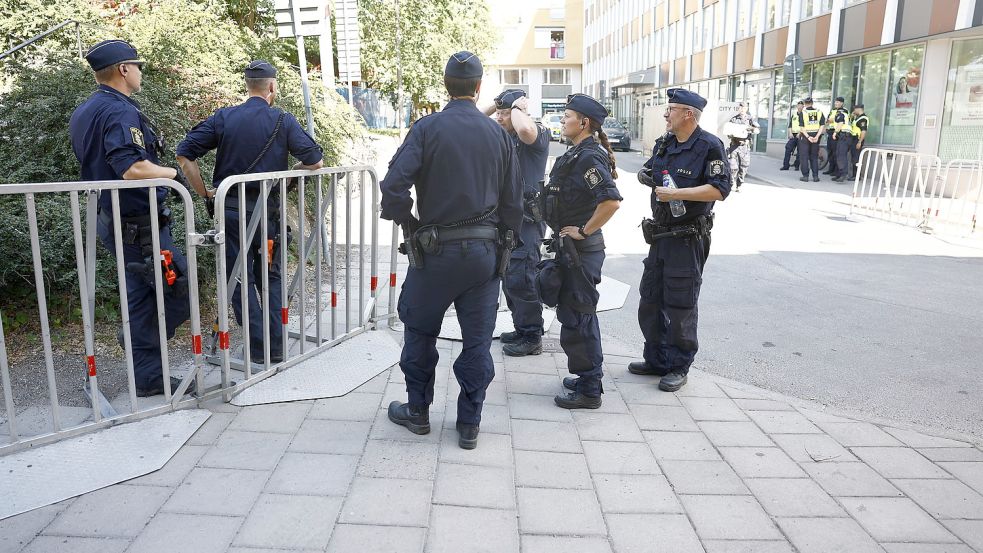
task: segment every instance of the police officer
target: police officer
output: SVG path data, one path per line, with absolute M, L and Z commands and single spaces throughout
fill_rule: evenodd
M 802 175 L 799 181 L 808 182 L 811 167 L 813 182 L 819 182 L 819 161 L 818 157 L 821 138 L 826 126 L 826 116 L 813 106 L 813 98 L 804 99 L 805 109 L 798 115 L 800 128 L 799 139 L 799 153 L 798 158 Z
M 800 130 L 800 115 L 803 111 L 804 105 L 803 101 L 798 101 L 796 107 L 796 113 L 789 119 L 787 141 L 785 145 L 785 152 L 783 160 L 783 164 L 780 170 L 785 171 L 790 169 L 791 154 L 797 149 L 798 141 L 798 137 Z M 799 160 L 797 156 L 793 166 L 795 170 L 799 170 Z
M 750 164 L 750 140 L 753 135 L 753 129 L 760 129 L 759 125 L 747 112 L 747 104 L 743 101 L 738 104 L 738 113 L 730 119 L 730 122 L 746 126 L 748 132 L 742 136 L 732 136 L 727 151 L 728 157 L 731 161 L 731 174 L 734 185 L 734 190 L 739 191 L 745 179 Z
M 177 169 L 160 165 L 159 156 L 164 147 L 161 134 L 130 96 L 140 91 L 144 61 L 140 60 L 135 48 L 124 40 L 105 40 L 91 47 L 85 57 L 94 73 L 99 88 L 73 112 L 69 125 L 72 147 L 81 167 L 81 177 L 84 181 L 163 178 L 184 182 Z M 158 232 L 160 248 L 171 252 L 177 278 L 173 285 L 163 282 L 166 337 L 173 338 L 177 327 L 189 319 L 190 306 L 187 294 L 187 260 L 173 240 L 169 222 L 169 211 L 164 204 L 169 188 L 159 187 L 154 191 L 157 200 L 159 229 L 152 228 L 148 188 L 119 190 L 119 203 L 127 293 L 136 394 L 141 398 L 164 393 L 158 323 L 154 266 L 163 255 L 152 251 L 153 233 Z M 116 255 L 111 194 L 100 195 L 97 232 L 103 244 L 112 255 Z M 171 377 L 169 384 L 172 392 L 180 383 L 179 379 Z M 194 393 L 193 381 L 186 393 Z
M 254 60 L 244 70 L 246 88 L 249 96 L 242 104 L 220 109 L 191 130 L 177 148 L 178 161 L 197 193 L 210 200 L 215 193 L 206 189 L 196 160 L 217 147 L 212 183 L 216 189 L 226 177 L 238 174 L 280 171 L 287 170 L 288 153 L 300 160 L 292 169 L 316 169 L 322 167 L 322 148 L 306 133 L 292 114 L 273 107 L 278 92 L 277 71 L 270 63 L 263 60 Z M 265 363 L 264 343 L 269 343 L 271 363 L 283 361 L 282 341 L 281 288 L 280 255 L 269 257 L 268 274 L 268 297 L 269 339 L 265 338 L 263 313 L 259 299 L 262 289 L 263 237 L 258 227 L 246 250 L 245 258 L 241 261 L 250 273 L 247 290 L 249 310 L 249 353 L 251 362 Z M 240 221 L 238 187 L 233 187 L 226 197 L 225 212 L 226 256 L 227 278 L 231 277 L 236 261 L 240 254 Z M 278 186 L 269 192 L 266 210 L 268 237 L 281 248 Z M 253 181 L 246 184 L 246 216 L 247 225 L 262 196 L 261 182 Z M 241 285 L 237 282 L 231 294 L 231 302 L 237 322 L 242 323 Z
M 834 105 L 827 117 L 827 159 L 829 160 L 828 169 L 823 174 L 834 176 L 834 181 L 839 174 L 840 169 L 838 156 L 841 156 L 840 150 L 843 145 L 839 142 L 840 138 L 846 137 L 840 132 L 846 129 L 849 115 L 847 111 L 843 106 L 845 100 L 842 96 L 834 99 Z
M 865 145 L 865 140 L 868 129 L 869 119 L 864 110 L 864 104 L 858 103 L 853 106 L 853 111 L 851 119 L 851 139 L 849 171 L 849 179 L 853 180 L 856 176 L 856 172 L 860 171 L 860 157 Z
M 622 197 L 616 187 L 616 162 L 602 125 L 609 112 L 592 97 L 582 94 L 569 95 L 561 123 L 561 134 L 574 145 L 556 160 L 551 171 L 545 204 L 545 219 L 553 232 L 553 240 L 550 249 L 557 253 L 556 259 L 551 261 L 556 272 L 557 318 L 561 324 L 560 342 L 567 359 L 569 372 L 576 376 L 563 379 L 563 385 L 572 392 L 556 396 L 553 401 L 560 407 L 568 409 L 586 408 L 595 409 L 601 406 L 603 363 L 600 331 L 596 310 L 599 295 L 596 288 L 601 279 L 601 271 L 604 259 L 604 241 L 601 228 L 619 208 Z M 543 278 L 550 272 L 542 270 L 536 278 Z
M 495 325 L 500 282 L 512 246 L 521 232 L 523 212 L 521 179 L 513 141 L 502 127 L 483 114 L 474 103 L 480 89 L 483 70 L 479 58 L 466 50 L 452 55 L 445 66 L 444 84 L 452 100 L 440 112 L 418 119 L 390 162 L 387 176 L 381 181 L 381 217 L 403 226 L 405 250 L 411 263 L 399 297 L 398 314 L 405 327 L 400 367 L 405 376 L 408 402 L 393 401 L 388 407 L 388 419 L 418 435 L 430 432 L 429 407 L 433 400 L 435 371 L 439 356 L 435 345 L 446 310 L 454 304 L 462 331 L 463 349 L 452 367 L 461 389 L 457 403 L 457 427 L 460 448 L 476 448 L 485 390 L 495 375 L 490 346 Z M 415 185 L 419 219 L 413 216 L 410 188 Z
M 528 100 L 524 91 L 520 89 L 508 89 L 498 95 L 493 105 L 484 109 L 486 115 L 495 115 L 497 121 L 509 134 L 515 145 L 517 158 L 523 182 L 524 212 L 521 235 L 523 245 L 513 250 L 503 285 L 508 306 L 511 312 L 515 331 L 502 333 L 503 353 L 512 356 L 539 355 L 542 351 L 542 336 L 544 332 L 543 308 L 535 287 L 536 266 L 540 260 L 540 249 L 546 229 L 539 204 L 549 147 L 549 132 L 534 121 L 528 114 Z
M 668 89 L 669 106 L 665 113 L 668 133 L 656 142 L 653 154 L 639 173 L 639 181 L 653 188 L 651 199 L 653 218 L 643 223 L 643 231 L 650 248 L 641 280 L 638 319 L 645 340 L 643 361 L 630 363 L 629 370 L 632 374 L 660 376 L 659 389 L 674 392 L 686 384 L 688 371 L 697 352 L 698 301 L 703 269 L 709 253 L 714 201 L 724 200 L 731 191 L 731 179 L 723 145 L 719 139 L 699 126 L 699 120 L 707 101 L 697 94 L 683 89 Z M 682 199 L 686 213 L 674 217 L 668 202 Z M 662 174 L 670 175 L 679 189 L 673 189 L 662 185 Z

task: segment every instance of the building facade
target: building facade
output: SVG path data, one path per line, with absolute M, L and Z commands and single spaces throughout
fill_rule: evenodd
M 983 159 L 983 0 L 585 0 L 584 91 L 604 99 L 616 117 L 626 121 L 635 135 L 643 135 L 646 108 L 663 104 L 667 87 L 684 87 L 704 95 L 711 103 L 744 100 L 762 127 L 753 147 L 756 151 L 780 154 L 786 137 L 789 113 L 797 100 L 812 95 L 820 109 L 829 111 L 833 97 L 844 96 L 846 107 L 862 102 L 871 121 L 867 144 L 936 155 L 944 159 Z M 802 57 L 804 68 L 794 81 L 787 77 L 782 63 L 792 53 Z
M 482 97 L 489 97 L 507 88 L 519 88 L 526 91 L 530 101 L 529 114 L 537 118 L 548 112 L 562 111 L 568 95 L 582 90 L 583 32 L 583 2 L 579 0 L 549 0 L 541 3 L 534 0 L 516 8 L 514 4 L 507 10 L 496 10 L 493 6 L 492 17 L 502 34 L 498 47 L 488 63 L 482 87 Z

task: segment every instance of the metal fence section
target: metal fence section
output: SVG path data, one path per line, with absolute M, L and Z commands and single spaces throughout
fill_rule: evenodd
M 936 185 L 931 192 L 931 200 L 927 208 L 927 225 L 932 231 L 947 234 L 976 235 L 977 223 L 983 198 L 983 160 L 956 159 L 947 163 L 940 179 L 936 179 Z
M 202 386 L 203 359 L 201 354 L 196 249 L 201 240 L 187 240 L 187 271 L 191 337 L 184 343 L 192 347 L 193 369 L 187 372 L 177 390 L 171 390 L 167 337 L 164 322 L 162 251 L 158 232 L 153 233 L 150 258 L 155 286 L 164 389 L 163 401 L 137 401 L 126 279 L 127 268 L 122 255 L 115 256 L 115 277 L 120 299 L 120 319 L 123 331 L 123 369 L 126 375 L 128 407 L 123 414 L 116 411 L 123 403 L 111 404 L 100 391 L 99 378 L 102 368 L 112 365 L 112 356 L 107 353 L 97 355 L 95 338 L 96 242 L 97 205 L 99 194 L 110 194 L 115 245 L 116 252 L 123 252 L 119 196 L 120 190 L 145 189 L 150 200 L 150 228 L 159 229 L 160 221 L 156 191 L 158 187 L 167 188 L 177 196 L 186 216 L 183 235 L 196 237 L 191 196 L 182 186 L 167 178 L 137 181 L 111 181 L 8 184 L 0 185 L 0 195 L 24 197 L 38 309 L 38 317 L 46 373 L 47 405 L 18 405 L 10 372 L 11 368 L 4 331 L 0 322 L 0 381 L 3 391 L 6 436 L 0 435 L 0 454 L 47 443 L 118 423 L 166 412 L 199 401 L 193 397 L 182 400 L 184 391 L 197 379 L 199 398 L 208 393 Z M 66 197 L 71 213 L 83 335 L 78 377 L 92 406 L 90 418 L 66 420 L 62 413 L 69 408 L 61 404 L 53 353 L 53 335 L 49 319 L 47 289 L 44 279 L 39 220 L 48 214 L 38 212 L 37 199 L 44 195 L 53 195 L 60 200 Z M 18 423 L 19 415 L 31 408 L 47 413 L 50 424 L 38 431 L 36 420 L 23 433 Z M 83 206 L 79 195 L 85 195 L 85 225 L 82 224 Z

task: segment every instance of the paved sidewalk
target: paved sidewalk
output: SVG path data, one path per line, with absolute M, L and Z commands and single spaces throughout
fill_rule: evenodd
M 816 406 L 694 371 L 688 385 L 675 394 L 660 392 L 651 378 L 632 375 L 625 370 L 631 354 L 612 340 L 605 345 L 607 369 L 603 407 L 596 411 L 565 411 L 552 405 L 566 371 L 562 352 L 521 359 L 503 358 L 497 341 L 493 346 L 498 373 L 489 390 L 478 448 L 468 452 L 457 447 L 453 408 L 458 386 L 448 373 L 461 344 L 441 341 L 436 401 L 431 414 L 433 433 L 418 437 L 388 422 L 384 408 L 392 399 L 406 399 L 399 367 L 385 372 L 343 398 L 242 408 L 216 403 L 212 417 L 161 471 L 0 522 L 0 552 L 139 552 L 172 551 L 258 553 L 262 551 L 401 552 L 588 553 L 686 552 L 914 553 L 983 551 L 983 451 L 972 444 L 830 415 Z

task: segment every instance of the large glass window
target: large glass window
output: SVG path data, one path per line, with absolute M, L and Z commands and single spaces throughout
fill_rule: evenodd
M 859 102 L 865 104 L 865 112 L 868 116 L 869 123 L 866 138 L 867 144 L 880 144 L 882 140 L 882 133 L 885 107 L 888 96 L 887 90 L 888 70 L 890 62 L 890 52 L 877 52 L 863 56 L 863 67 L 860 77 L 860 84 L 858 94 Z
M 828 112 L 832 104 L 832 87 L 833 67 L 834 65 L 832 61 L 826 61 L 815 64 L 813 70 L 811 88 L 811 95 L 814 100 L 814 106 L 824 112 Z
M 921 70 L 924 52 L 924 46 L 920 44 L 895 50 L 892 53 L 887 107 L 885 116 L 882 143 L 886 144 L 913 145 L 915 133 Z
M 524 85 L 528 83 L 528 70 L 524 69 L 509 69 L 505 70 L 499 70 L 499 80 L 504 85 Z
M 737 15 L 737 31 L 736 38 L 739 40 L 747 36 L 748 32 L 748 24 L 752 2 L 749 0 L 738 0 Z
M 860 57 L 843 58 L 836 61 L 835 85 L 833 93 L 834 97 L 844 97 L 844 106 L 848 111 L 856 101 L 856 85 L 860 69 Z
M 713 5 L 714 13 L 714 33 L 713 46 L 719 46 L 725 43 L 726 37 L 726 6 L 729 0 L 721 0 Z
M 774 122 L 771 129 L 770 138 L 778 140 L 787 138 L 786 130 L 788 125 L 790 111 L 789 110 L 790 105 L 794 106 L 800 98 L 790 98 L 791 80 L 786 80 L 784 76 L 784 70 L 778 70 L 775 77 Z
M 948 78 L 939 149 L 939 156 L 946 162 L 953 159 L 980 159 L 983 142 L 983 39 L 953 41 Z

